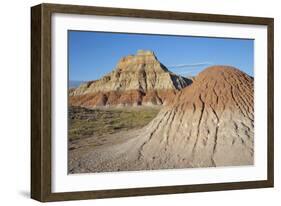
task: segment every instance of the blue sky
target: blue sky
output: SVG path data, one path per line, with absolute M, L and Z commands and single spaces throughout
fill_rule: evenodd
M 131 54 L 135 54 L 140 49 L 154 51 L 159 61 L 165 65 L 170 71 L 183 76 L 193 76 L 207 67 L 213 65 L 230 65 L 236 67 L 250 75 L 253 76 L 254 60 L 254 40 L 242 39 L 214 38 L 183 36 L 152 35 L 134 34 L 110 33 L 101 32 L 69 31 L 68 35 L 69 75 L 69 80 L 85 81 L 98 79 L 107 73 L 113 70 L 121 57 Z

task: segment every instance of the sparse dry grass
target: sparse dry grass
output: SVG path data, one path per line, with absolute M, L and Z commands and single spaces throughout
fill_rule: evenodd
M 80 140 L 89 137 L 93 136 L 98 137 L 103 136 L 117 132 L 140 128 L 148 124 L 158 113 L 160 108 L 154 107 L 127 108 L 113 109 L 89 109 L 77 107 L 69 107 L 69 126 L 68 133 L 69 141 Z

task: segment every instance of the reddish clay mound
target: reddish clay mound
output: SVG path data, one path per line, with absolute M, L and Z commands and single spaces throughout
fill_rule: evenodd
M 152 168 L 161 165 L 164 161 L 166 166 L 171 167 L 201 167 L 212 166 L 235 165 L 245 165 L 253 163 L 254 135 L 254 118 L 253 95 L 254 95 L 253 78 L 235 68 L 226 66 L 214 66 L 206 69 L 195 78 L 193 84 L 179 92 L 174 101 L 165 108 L 160 113 L 151 124 L 150 132 L 151 136 L 141 149 L 140 157 L 144 159 L 153 157 L 153 162 L 149 161 Z
M 185 109 L 194 109 L 194 107 L 206 108 L 210 108 L 216 112 L 220 113 L 226 109 L 230 109 L 231 108 L 239 111 L 246 116 L 253 119 L 253 106 L 254 84 L 253 78 L 233 67 L 227 66 L 213 66 L 206 69 L 194 78 L 194 83 L 189 87 L 184 88 L 174 100 L 171 104 L 172 107 L 184 104 L 183 107 Z

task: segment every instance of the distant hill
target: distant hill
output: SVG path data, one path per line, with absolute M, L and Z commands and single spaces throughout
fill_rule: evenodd
M 107 74 L 98 80 L 86 82 L 81 85 L 70 93 L 70 104 L 73 106 L 93 107 L 100 106 L 125 106 L 148 105 L 161 105 L 166 103 L 168 99 L 174 99 L 176 92 L 191 84 L 191 80 L 187 78 L 177 75 L 171 72 L 160 62 L 152 51 L 139 50 L 135 55 L 129 55 L 122 58 L 120 60 L 113 71 Z
M 70 80 L 69 81 L 69 89 L 78 88 L 83 82 L 84 84 L 84 81 Z

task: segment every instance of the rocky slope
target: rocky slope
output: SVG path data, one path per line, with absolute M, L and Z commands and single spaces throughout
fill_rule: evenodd
M 93 172 L 127 170 L 201 167 L 224 166 L 249 165 L 253 164 L 254 158 L 254 112 L 253 99 L 254 91 L 253 78 L 233 67 L 221 66 L 214 66 L 206 69 L 194 78 L 194 82 L 189 86 L 179 92 L 174 100 L 164 107 L 154 119 L 145 127 L 138 131 L 129 132 L 126 134 L 119 135 L 127 138 L 123 143 L 106 145 L 102 147 L 98 147 L 82 155 L 78 150 L 70 154 L 70 159 L 72 159 L 71 172 Z
M 171 72 L 163 65 L 158 61 L 156 55 L 151 51 L 147 51 L 139 50 L 136 55 L 130 55 L 122 58 L 118 63 L 114 70 L 98 80 L 85 83 L 81 85 L 70 93 L 70 104 L 74 106 L 78 106 L 93 107 L 98 106 L 127 105 L 161 105 L 165 103 L 168 98 L 172 99 L 175 95 L 177 91 L 185 87 L 191 83 L 191 80 L 177 75 Z

